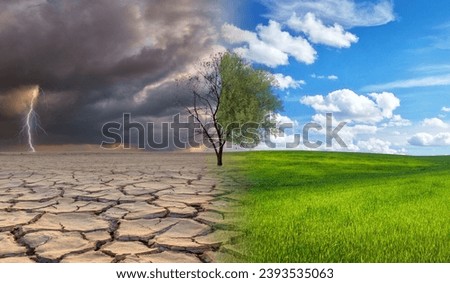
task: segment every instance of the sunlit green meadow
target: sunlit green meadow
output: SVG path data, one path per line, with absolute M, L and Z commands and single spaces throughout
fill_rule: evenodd
M 274 152 L 251 152 L 226 154 L 227 175 L 244 177 L 245 183 L 240 215 L 237 226 L 245 234 L 238 242 L 244 256 L 241 260 L 247 262 L 435 262 L 450 262 L 450 157 L 416 157 L 364 154 L 309 152 L 293 151 L 287 152 L 278 151 Z

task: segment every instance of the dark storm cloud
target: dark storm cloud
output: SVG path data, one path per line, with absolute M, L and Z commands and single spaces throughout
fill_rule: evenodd
M 98 126 L 110 119 L 116 119 L 125 111 L 141 116 L 157 117 L 166 115 L 178 106 L 173 95 L 178 91 L 175 84 L 170 81 L 152 88 L 149 94 L 138 100 L 134 96 L 146 86 L 174 76 L 183 71 L 200 57 L 209 53 L 216 42 L 216 27 L 220 26 L 220 1 L 202 0 L 185 0 L 175 1 L 153 0 L 22 0 L 10 1 L 0 1 L 0 101 L 3 105 L 0 109 L 0 140 L 11 139 L 11 133 L 20 129 L 21 113 L 12 114 L 8 105 L 18 88 L 38 84 L 47 94 L 40 98 L 39 107 L 42 123 L 49 135 L 41 140 L 49 143 L 72 142 L 95 142 L 100 132 Z

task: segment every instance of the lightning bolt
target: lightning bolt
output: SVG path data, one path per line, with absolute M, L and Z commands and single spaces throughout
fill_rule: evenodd
M 31 96 L 31 98 L 29 110 L 26 116 L 26 123 L 25 125 L 28 138 L 28 143 L 30 151 L 34 153 L 36 152 L 34 145 L 33 146 L 32 127 L 33 121 L 36 114 L 34 108 L 40 92 L 39 90 L 40 90 L 38 86 L 36 86 L 36 87 L 32 89 Z

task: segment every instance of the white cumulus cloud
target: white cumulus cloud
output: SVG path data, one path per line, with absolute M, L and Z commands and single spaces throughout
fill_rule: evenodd
M 305 85 L 307 83 L 303 80 L 296 80 L 291 77 L 292 76 L 286 75 L 286 76 L 280 73 L 276 73 L 278 74 L 273 74 L 277 84 L 276 87 L 282 90 L 289 89 L 296 89 L 301 87 L 301 85 Z
M 317 75 L 314 73 L 315 74 L 311 74 L 311 77 L 315 79 L 323 79 L 334 80 L 338 80 L 339 78 L 338 76 L 334 75 L 327 75 L 329 76 L 321 75 Z
M 378 153 L 393 154 L 398 154 L 403 152 L 395 149 L 391 148 L 391 142 L 375 138 L 370 138 L 369 140 L 363 141 L 359 141 L 358 140 L 357 145 L 361 151 L 368 152 Z
M 324 127 L 326 123 L 326 113 L 332 113 L 332 124 L 335 128 L 340 122 L 348 122 L 340 131 L 339 135 L 348 147 L 340 150 L 337 146 L 333 145 L 332 150 L 343 151 L 356 151 L 391 154 L 404 154 L 408 151 L 404 148 L 408 145 L 407 139 L 407 135 L 399 132 L 395 133 L 393 128 L 412 126 L 412 122 L 395 113 L 395 110 L 399 108 L 400 104 L 400 100 L 392 93 L 386 92 L 360 95 L 349 89 L 342 89 L 331 92 L 327 95 L 321 95 L 305 96 L 301 98 L 300 102 L 313 108 L 316 113 L 311 117 L 311 121 L 318 123 Z
M 449 125 L 445 123 L 445 122 L 438 118 L 426 118 L 428 119 L 424 119 L 422 123 L 423 126 L 433 128 L 444 128 L 444 129 L 449 127 Z
M 331 112 L 335 115 L 336 119 L 350 121 L 372 124 L 379 122 L 386 118 L 388 119 L 393 117 L 393 111 L 400 105 L 400 101 L 394 94 L 385 92 L 381 93 L 373 93 L 368 96 L 360 95 L 348 89 L 342 89 L 330 93 L 326 96 L 319 95 L 313 96 L 305 96 L 301 98 L 300 102 L 305 105 L 311 106 L 315 110 L 320 113 Z
M 310 64 L 314 63 L 317 57 L 317 52 L 306 39 L 300 36 L 292 36 L 289 32 L 283 31 L 281 25 L 277 22 L 271 20 L 267 26 L 263 25 L 258 25 L 255 32 L 247 31 L 230 24 L 224 24 L 222 27 L 222 37 L 231 44 L 245 44 L 232 50 L 247 59 L 254 62 L 266 65 L 273 68 L 281 65 L 285 65 L 289 64 L 289 56 L 293 57 L 299 62 Z
M 293 126 L 297 126 L 300 124 L 297 121 L 287 116 L 282 115 L 280 114 L 276 114 L 274 117 L 274 119 L 277 125 L 287 124 L 291 124 Z
M 402 118 L 402 116 L 400 115 L 393 115 L 391 119 L 390 119 L 388 123 L 385 123 L 381 126 L 386 127 L 402 127 L 411 126 L 412 124 L 410 120 Z
M 443 132 L 445 133 L 440 133 L 433 135 L 434 134 L 424 133 L 418 133 L 411 137 L 408 141 L 410 145 L 419 146 L 449 146 L 450 144 L 450 132 Z
M 450 112 L 450 107 L 446 107 L 444 106 L 441 110 L 441 111 L 446 112 Z
M 281 65 L 287 65 L 289 62 L 289 56 L 282 51 L 264 42 L 259 39 L 256 33 L 248 31 L 243 30 L 233 25 L 227 24 L 222 25 L 222 37 L 227 41 L 232 44 L 239 44 L 243 43 L 248 44 L 244 47 L 239 47 L 234 49 L 234 51 L 243 57 L 251 61 L 266 65 L 270 67 L 275 67 Z
M 379 0 L 376 4 L 369 1 L 343 0 L 260 0 L 268 9 L 268 13 L 264 15 L 270 20 L 267 25 L 259 24 L 254 31 L 243 30 L 231 24 L 224 24 L 221 31 L 223 39 L 234 46 L 232 50 L 250 61 L 274 68 L 280 66 L 289 64 L 289 58 L 293 57 L 296 61 L 307 64 L 313 64 L 317 58 L 317 52 L 311 44 L 320 44 L 337 48 L 348 48 L 360 39 L 354 34 L 346 30 L 353 27 L 361 26 L 373 26 L 382 25 L 394 20 L 393 5 L 390 0 Z M 331 75 L 325 78 L 336 80 L 337 76 Z M 289 27 L 289 32 L 285 29 L 282 27 Z
M 270 20 L 268 26 L 260 25 L 257 26 L 257 30 L 258 34 L 263 41 L 288 54 L 294 57 L 297 61 L 306 63 L 307 64 L 311 64 L 315 62 L 317 53 L 307 40 L 300 36 L 292 36 L 287 32 L 281 30 L 281 26 L 277 21 Z
M 297 16 L 295 12 L 287 22 L 287 25 L 291 28 L 296 31 L 305 33 L 310 41 L 316 44 L 322 44 L 333 47 L 340 48 L 346 48 L 350 47 L 352 43 L 358 42 L 358 37 L 350 32 L 345 31 L 343 27 L 336 23 L 332 26 L 328 26 L 324 25 L 322 21 L 316 17 L 313 13 L 308 13 L 302 17 Z
M 339 79 L 338 76 L 334 75 L 330 75 L 326 77 L 330 80 L 338 80 Z
M 389 118 L 391 118 L 393 114 L 393 111 L 400 106 L 400 100 L 392 93 L 387 92 L 384 92 L 380 93 L 372 93 L 368 95 L 373 98 L 375 101 L 377 105 L 382 111 L 383 116 Z

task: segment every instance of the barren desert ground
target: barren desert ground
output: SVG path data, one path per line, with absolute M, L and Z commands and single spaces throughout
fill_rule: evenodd
M 232 191 L 233 183 L 219 179 L 211 170 L 215 170 L 208 154 L 192 153 L 50 153 L 24 154 L 6 153 L 0 155 L 0 262 L 207 262 L 216 261 L 219 249 L 226 252 L 229 240 L 233 238 L 234 232 L 228 230 L 232 225 L 228 216 L 232 214 L 235 204 Z

